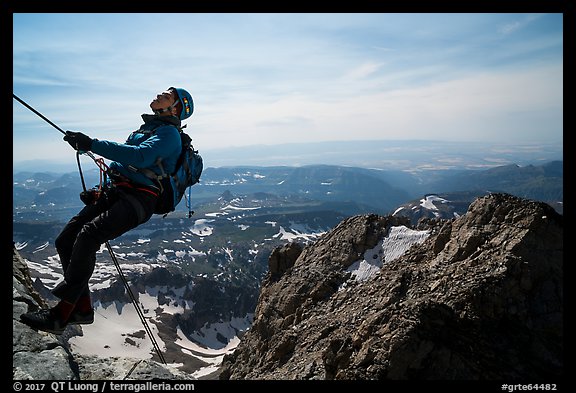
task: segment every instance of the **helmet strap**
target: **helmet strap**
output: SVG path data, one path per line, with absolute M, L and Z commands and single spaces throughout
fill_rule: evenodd
M 157 115 L 160 115 L 167 112 L 171 112 L 172 109 L 178 104 L 179 100 L 176 100 L 175 102 L 166 108 L 162 109 L 157 109 L 152 111 Z

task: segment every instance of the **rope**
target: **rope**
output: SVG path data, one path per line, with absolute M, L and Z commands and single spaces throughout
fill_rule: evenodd
M 142 359 L 141 359 L 134 363 L 134 364 L 129 371 L 127 375 L 123 378 L 124 380 L 128 379 L 128 378 L 139 364 L 142 362 Z
M 142 323 L 153 345 L 155 350 L 163 364 L 167 364 L 143 314 L 133 294 L 123 273 L 116 257 L 108 241 L 105 242 L 106 246 L 114 263 L 122 281 L 128 293 Z M 76 158 L 82 185 L 83 191 L 87 191 L 81 167 L 80 158 L 80 154 L 85 154 L 91 157 L 100 170 L 100 181 L 99 190 L 100 192 L 105 185 L 106 181 L 106 175 L 109 169 L 102 158 L 96 158 L 91 152 L 82 152 L 76 151 Z M 13 97 L 23 105 L 51 125 L 63 134 L 67 134 L 63 130 L 17 96 L 13 92 Z M 128 373 L 130 374 L 134 368 Z
M 121 269 L 118 261 L 108 241 L 105 244 L 112 258 L 116 268 L 127 291 L 143 325 L 162 363 L 166 365 L 165 359 L 153 335 L 142 311 L 139 306 L 133 293 L 130 288 L 126 279 Z
M 158 356 L 163 364 L 167 364 L 164 357 L 146 320 L 142 310 L 141 310 L 124 274 L 113 250 L 108 241 L 104 242 L 112 259 L 121 280 L 142 323 L 147 333 Z M 102 191 L 103 183 L 103 173 L 105 175 L 108 169 L 102 158 L 97 159 L 91 154 L 87 154 L 92 158 L 100 170 L 100 180 L 99 191 Z M 84 192 L 86 190 L 85 182 L 79 158 L 80 154 L 77 150 L 76 156 L 81 180 Z
M 63 134 L 67 134 L 63 130 L 39 112 L 37 111 L 17 96 L 13 93 L 13 98 L 14 98 L 27 108 L 40 117 L 59 131 Z
M 83 173 L 81 169 L 80 156 L 80 152 L 78 151 L 76 151 L 76 159 L 80 177 L 82 185 L 83 191 L 86 191 L 87 188 L 86 187 L 85 181 L 83 175 Z

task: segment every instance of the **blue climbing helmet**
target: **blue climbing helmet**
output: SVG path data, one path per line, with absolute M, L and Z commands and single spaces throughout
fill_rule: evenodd
M 175 90 L 182 107 L 180 115 L 180 120 L 184 120 L 190 117 L 194 110 L 194 105 L 192 97 L 189 92 L 182 88 L 170 87 L 169 90 Z

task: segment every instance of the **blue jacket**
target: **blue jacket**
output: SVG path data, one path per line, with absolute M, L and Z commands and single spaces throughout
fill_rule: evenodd
M 181 148 L 181 140 L 178 129 L 181 122 L 176 116 L 162 116 L 147 114 L 143 114 L 142 118 L 144 122 L 140 129 L 131 133 L 124 144 L 110 141 L 93 139 L 91 151 L 112 161 L 109 165 L 110 169 L 117 171 L 134 182 L 149 186 L 156 184 L 145 175 L 130 168 L 148 168 L 160 176 L 161 170 L 157 163 L 159 157 L 162 161 L 162 165 L 166 173 L 173 173 Z M 155 130 L 153 134 L 149 135 L 151 130 Z

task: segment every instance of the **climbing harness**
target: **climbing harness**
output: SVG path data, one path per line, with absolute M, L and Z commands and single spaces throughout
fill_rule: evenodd
M 146 331 L 158 356 L 164 365 L 166 363 L 165 359 L 147 322 L 143 312 L 139 306 L 135 297 L 122 270 L 114 252 L 108 241 L 104 242 L 127 292 Z M 85 192 L 87 191 L 81 167 L 80 159 L 80 155 L 84 154 L 88 156 L 93 160 L 100 170 L 100 181 L 97 192 L 103 192 L 106 184 L 106 180 L 109 169 L 102 158 L 97 158 L 90 152 L 84 152 L 76 151 L 76 158 L 83 190 Z M 13 92 L 13 98 L 51 125 L 63 134 L 67 133 L 39 112 L 18 97 Z
M 121 268 L 118 260 L 109 242 L 106 240 L 105 245 L 112 259 L 120 278 L 123 283 L 125 288 L 147 333 L 159 358 L 163 364 L 167 364 L 164 357 L 147 322 L 143 312 L 139 306 L 136 298 L 132 291 L 124 274 Z M 102 158 L 97 159 L 92 156 L 94 161 L 100 170 L 100 181 L 97 192 L 100 193 L 104 192 L 106 183 L 106 178 L 109 168 L 104 162 Z M 82 184 L 83 191 L 87 191 L 85 184 L 79 158 L 80 154 L 77 150 L 76 154 L 78 166 Z

